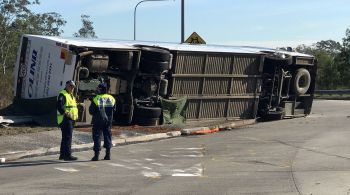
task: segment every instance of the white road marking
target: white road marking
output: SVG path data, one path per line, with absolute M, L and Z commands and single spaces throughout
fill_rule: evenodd
M 192 157 L 196 158 L 199 157 L 203 157 L 204 155 L 203 154 L 193 155 L 170 155 L 160 154 L 160 156 L 172 158 L 187 157 Z
M 131 162 L 139 162 L 139 160 L 137 159 L 121 159 L 121 161 L 130 163 Z
M 6 154 L 15 154 L 24 152 L 26 151 L 10 151 L 8 152 L 4 153 Z
M 163 164 L 159 163 L 151 163 L 151 164 L 159 166 L 165 166 Z
M 72 168 L 67 167 L 69 168 L 58 167 L 53 168 L 64 172 L 79 172 L 79 170 Z
M 178 172 L 182 173 L 186 171 L 185 170 L 179 169 L 174 169 L 173 172 Z
M 152 168 L 148 167 L 143 167 L 143 168 L 148 170 L 152 170 Z
M 143 176 L 151 178 L 157 178 L 161 177 L 161 174 L 157 172 L 152 172 L 142 171 Z
M 75 163 L 73 164 L 85 167 L 91 167 L 96 168 L 97 166 L 89 164 L 83 163 Z
M 202 150 L 205 148 L 174 148 L 171 150 Z
M 130 167 L 125 165 L 114 163 L 108 163 L 109 165 L 117 167 L 122 167 L 127 169 L 134 170 L 135 168 L 134 167 Z
M 189 150 L 185 151 L 174 151 L 168 152 L 172 154 L 187 153 L 192 153 L 201 154 L 202 152 L 201 151 L 197 151 L 191 150 L 190 151 Z
M 197 154 L 199 155 L 183 155 L 181 156 L 188 157 L 203 157 L 205 155 L 201 154 Z
M 197 177 L 202 176 L 197 174 L 182 173 L 175 173 L 173 174 L 172 175 L 172 176 L 177 177 Z
M 179 177 L 197 177 L 202 176 L 203 172 L 203 169 L 201 164 L 197 164 L 192 167 L 185 169 L 181 170 L 183 169 L 174 169 L 173 172 L 175 172 L 171 175 L 173 176 Z
M 150 161 L 154 161 L 154 159 L 146 158 L 143 160 Z

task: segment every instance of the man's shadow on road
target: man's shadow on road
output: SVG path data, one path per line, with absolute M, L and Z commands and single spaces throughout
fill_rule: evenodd
M 83 163 L 89 162 L 93 162 L 89 160 L 84 160 L 70 161 L 52 160 L 39 160 L 37 161 L 17 161 L 19 162 L 12 161 L 0 164 L 0 169 L 3 168 L 23 167 L 38 166 L 48 165 L 55 164 L 59 164 L 76 163 L 80 163 L 85 162 Z

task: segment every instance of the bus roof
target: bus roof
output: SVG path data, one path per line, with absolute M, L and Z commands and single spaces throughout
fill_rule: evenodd
M 179 51 L 192 51 L 213 52 L 236 53 L 241 53 L 245 54 L 247 53 L 256 54 L 260 54 L 268 52 L 273 53 L 280 53 L 287 54 L 292 56 L 296 56 L 313 57 L 309 55 L 296 52 L 291 52 L 283 50 L 262 47 L 242 46 L 215 45 L 205 44 L 194 44 L 182 43 L 184 44 L 176 43 L 159 42 L 153 41 L 135 41 L 125 40 L 103 39 L 80 38 L 72 37 L 57 37 L 53 36 L 33 35 L 27 35 L 29 34 L 23 36 L 31 37 L 35 37 L 54 41 L 68 45 L 71 45 L 79 47 L 105 48 L 120 49 L 137 49 L 141 46 L 152 46 L 165 48 L 170 50 Z

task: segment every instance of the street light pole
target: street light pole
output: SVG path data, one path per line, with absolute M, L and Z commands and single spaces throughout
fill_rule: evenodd
M 184 35 L 184 27 L 185 29 L 184 21 L 184 0 L 181 0 L 181 43 L 184 43 L 184 38 L 185 40 Z
M 138 2 L 135 7 L 134 10 L 134 40 L 136 40 L 136 14 L 137 8 L 141 3 L 151 1 L 170 1 L 168 0 L 143 0 L 139 2 Z

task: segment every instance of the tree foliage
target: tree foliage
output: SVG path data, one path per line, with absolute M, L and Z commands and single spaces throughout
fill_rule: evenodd
M 97 38 L 97 37 L 94 30 L 93 23 L 90 19 L 90 16 L 88 15 L 83 15 L 85 14 L 81 15 L 82 26 L 79 30 L 79 31 L 73 34 L 74 37 L 91 38 Z
M 296 49 L 297 51 L 308 54 L 313 55 L 317 58 L 318 62 L 318 67 L 316 83 L 318 89 L 333 89 L 350 88 L 350 29 L 347 29 L 345 36 L 342 43 L 332 40 L 323 40 L 316 43 L 311 46 L 299 45 Z
M 20 35 L 25 34 L 50 35 L 59 36 L 63 31 L 61 28 L 65 25 L 66 21 L 62 18 L 60 14 L 53 12 L 43 13 L 41 14 L 35 13 L 30 10 L 30 6 L 36 6 L 40 4 L 39 0 L 35 0 L 31 1 L 27 0 L 2 0 L 0 4 L 0 76 L 2 93 L 0 93 L 0 108 L 4 107 L 12 102 L 12 95 L 13 75 L 12 71 L 15 63 L 17 51 L 20 41 Z
M 12 69 L 15 61 L 16 51 L 19 44 L 19 37 L 23 34 L 53 35 L 56 36 L 60 35 L 64 31 L 60 29 L 65 25 L 66 21 L 62 18 L 60 14 L 53 12 L 39 14 L 32 12 L 29 8 L 29 6 L 39 5 L 40 4 L 39 0 L 30 1 L 28 0 L 2 0 L 0 3 L 0 65 L 3 69 L 4 75 L 7 67 L 8 68 Z

